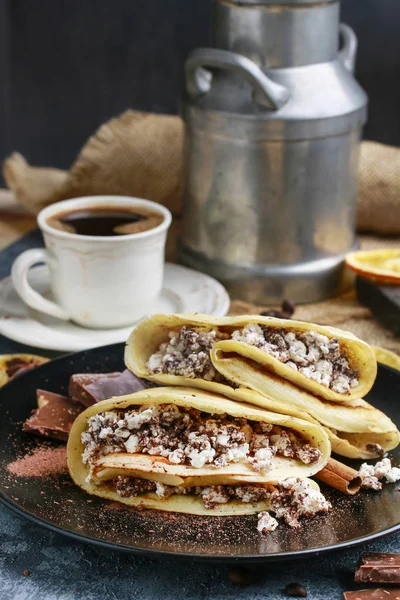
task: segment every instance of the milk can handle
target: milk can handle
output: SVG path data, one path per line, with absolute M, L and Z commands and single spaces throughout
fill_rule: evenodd
M 340 32 L 343 42 L 343 49 L 339 52 L 343 62 L 346 69 L 352 73 L 354 72 L 357 50 L 358 43 L 356 35 L 352 28 L 345 24 L 341 23 L 340 26 Z
M 251 60 L 239 54 L 223 50 L 211 48 L 200 48 L 195 50 L 190 54 L 185 63 L 186 87 L 188 94 L 193 97 L 206 93 L 210 90 L 212 82 L 212 73 L 203 67 L 219 68 L 237 72 L 253 86 L 255 94 L 255 101 L 259 104 L 278 111 L 288 100 L 290 96 L 289 91 L 283 86 L 273 81 L 265 75 L 263 71 Z

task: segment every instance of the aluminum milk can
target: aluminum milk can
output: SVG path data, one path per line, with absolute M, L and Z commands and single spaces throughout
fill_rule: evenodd
M 343 282 L 343 255 L 356 247 L 355 224 L 359 144 L 362 127 L 366 119 L 367 97 L 353 77 L 357 41 L 354 32 L 346 25 L 339 25 L 339 1 L 291 0 L 215 0 L 213 8 L 212 47 L 193 50 L 185 64 L 186 88 L 182 109 L 186 133 L 184 215 L 183 232 L 179 247 L 181 261 L 222 281 L 234 297 L 261 303 L 275 302 L 285 298 L 300 302 L 316 301 L 339 292 Z

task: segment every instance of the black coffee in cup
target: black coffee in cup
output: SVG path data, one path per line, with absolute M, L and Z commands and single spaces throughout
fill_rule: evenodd
M 92 236 L 113 236 L 128 235 L 136 233 L 140 233 L 156 227 L 162 223 L 164 219 L 160 213 L 154 212 L 144 208 L 138 207 L 130 209 L 125 206 L 98 206 L 61 212 L 48 218 L 46 222 L 51 227 L 55 229 L 79 235 Z

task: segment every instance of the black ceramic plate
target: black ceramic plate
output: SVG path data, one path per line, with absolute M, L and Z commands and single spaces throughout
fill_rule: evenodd
M 88 496 L 74 485 L 67 474 L 43 478 L 14 476 L 6 466 L 44 442 L 22 431 L 20 426 L 36 405 L 35 390 L 41 388 L 62 393 L 66 392 L 70 375 L 79 372 L 105 372 L 123 369 L 123 344 L 118 344 L 71 355 L 55 360 L 21 376 L 0 390 L 0 408 L 2 416 L 0 427 L 0 495 L 6 505 L 18 513 L 53 530 L 80 540 L 137 553 L 170 554 L 195 558 L 219 560 L 234 559 L 260 560 L 285 559 L 313 554 L 363 543 L 394 532 L 400 528 L 400 492 L 396 490 L 398 484 L 386 485 L 381 493 L 363 492 L 355 497 L 347 497 L 328 489 L 323 490 L 332 502 L 334 509 L 330 514 L 304 521 L 301 529 L 293 530 L 282 524 L 275 532 L 263 537 L 256 532 L 256 516 L 216 518 L 174 514 L 144 510 L 140 511 L 114 503 Z M 400 423 L 400 375 L 391 369 L 380 368 L 377 380 L 368 398 L 373 404 L 388 414 L 396 423 Z M 394 464 L 400 464 L 400 452 L 393 452 Z M 45 443 L 57 447 L 57 442 Z

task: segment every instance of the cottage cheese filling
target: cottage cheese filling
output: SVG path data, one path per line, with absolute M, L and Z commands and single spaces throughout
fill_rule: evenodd
M 350 367 L 347 357 L 341 349 L 337 338 L 331 339 L 312 330 L 300 333 L 254 324 L 250 324 L 242 329 L 233 331 L 231 339 L 246 343 L 261 349 L 306 377 L 340 394 L 349 393 L 352 388 L 358 385 L 358 371 Z M 212 330 L 208 331 L 183 326 L 180 330 L 169 332 L 169 341 L 161 344 L 158 350 L 150 356 L 147 366 L 150 374 L 168 374 L 194 378 L 200 378 L 210 381 L 218 381 L 222 378 L 211 363 L 210 351 L 214 343 L 229 336 Z
M 206 509 L 211 509 L 220 504 L 225 504 L 231 500 L 254 504 L 261 501 L 270 501 L 270 511 L 275 514 L 276 519 L 268 511 L 263 511 L 258 514 L 257 530 L 261 533 L 273 532 L 278 526 L 278 519 L 283 519 L 292 529 L 300 526 L 299 518 L 303 516 L 312 516 L 318 513 L 326 513 L 331 509 L 331 505 L 320 492 L 311 487 L 308 481 L 292 478 L 284 481 L 274 489 L 258 485 L 225 485 L 202 487 L 188 487 L 190 488 L 168 486 L 161 483 L 131 477 L 119 476 L 112 481 L 114 488 L 121 497 L 136 496 L 152 492 L 161 497 L 166 498 L 172 495 L 193 495 L 201 498 Z
M 337 338 L 331 339 L 312 330 L 300 333 L 281 329 L 250 324 L 244 328 L 233 332 L 232 339 L 249 344 L 261 349 L 293 369 L 298 371 L 308 378 L 340 394 L 349 393 L 352 387 L 358 386 L 358 372 L 350 367 L 347 357 L 341 350 Z
M 168 374 L 182 376 L 192 378 L 201 378 L 210 381 L 214 380 L 217 374 L 211 362 L 210 355 L 210 351 L 213 345 L 219 338 L 216 330 L 206 331 L 198 330 L 184 326 L 180 330 L 169 332 L 169 341 L 161 344 L 157 352 L 152 355 L 147 364 L 150 373 L 159 374 Z
M 194 409 L 184 409 L 175 405 L 146 405 L 133 410 L 103 412 L 92 416 L 88 421 L 87 428 L 81 437 L 84 450 L 82 457 L 84 463 L 91 465 L 104 455 L 121 452 L 134 453 L 145 453 L 164 457 L 174 464 L 183 464 L 198 468 L 209 466 L 220 468 L 232 463 L 246 461 L 256 472 L 268 472 L 272 467 L 273 457 L 278 456 L 294 458 L 305 464 L 312 464 L 319 460 L 321 453 L 291 431 L 274 425 L 225 416 L 209 415 Z
M 270 510 L 275 513 L 276 518 L 283 518 L 290 527 L 296 528 L 300 526 L 298 519 L 302 516 L 312 516 L 320 512 L 327 512 L 332 508 L 330 502 L 326 500 L 322 493 L 312 487 L 308 481 L 291 478 L 284 481 L 278 487 L 270 496 Z

